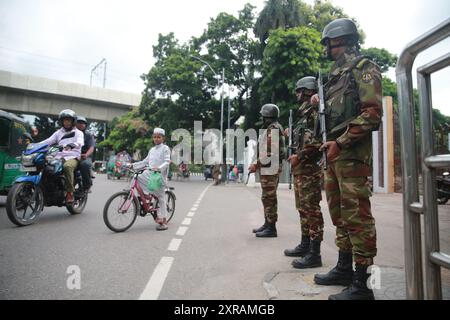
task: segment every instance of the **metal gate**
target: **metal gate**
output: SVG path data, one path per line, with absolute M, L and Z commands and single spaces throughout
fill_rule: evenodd
M 450 167 L 450 155 L 439 155 L 434 153 L 434 143 L 432 123 L 431 86 L 430 75 L 450 65 L 450 52 L 443 56 L 417 69 L 419 97 L 420 122 L 422 153 L 421 159 L 423 186 L 423 202 L 420 203 L 418 183 L 418 168 L 413 96 L 412 73 L 412 66 L 417 55 L 423 51 L 450 36 L 450 18 L 406 46 L 399 58 L 396 70 L 399 106 L 401 139 L 404 222 L 406 293 L 408 299 L 442 299 L 441 272 L 441 267 L 450 268 L 450 256 L 440 252 L 438 211 L 437 204 L 435 170 L 439 168 Z M 421 213 L 424 217 L 424 253 L 425 279 L 422 266 Z M 426 295 L 424 295 L 424 284 L 425 282 Z

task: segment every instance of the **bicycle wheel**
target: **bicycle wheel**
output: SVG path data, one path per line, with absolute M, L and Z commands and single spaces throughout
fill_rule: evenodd
M 167 221 L 169 222 L 172 218 L 175 211 L 175 196 L 172 191 L 165 191 L 166 201 L 166 206 L 168 217 Z
M 117 233 L 126 231 L 132 226 L 136 219 L 138 213 L 139 205 L 136 200 L 130 192 L 123 191 L 115 194 L 110 197 L 106 203 L 103 212 L 103 218 L 106 225 L 109 229 Z

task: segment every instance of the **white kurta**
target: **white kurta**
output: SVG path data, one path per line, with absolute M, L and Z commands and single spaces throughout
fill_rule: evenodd
M 147 169 L 157 168 L 159 169 L 163 178 L 163 184 L 160 190 L 150 192 L 157 197 L 159 202 L 159 208 L 158 216 L 161 218 L 167 218 L 167 214 L 165 196 L 165 190 L 167 183 L 167 178 L 169 169 L 171 152 L 169 147 L 164 144 L 159 144 L 150 149 L 149 153 L 145 159 L 139 162 L 134 163 L 133 166 L 134 169 L 138 169 L 149 168 Z M 143 174 L 139 175 L 138 180 L 140 186 L 145 193 L 150 193 L 147 187 L 148 182 L 151 172 L 150 170 L 146 170 Z
M 65 147 L 66 145 L 73 144 L 75 147 L 69 150 L 65 150 L 61 151 L 56 154 L 55 158 L 59 159 L 60 158 L 64 158 L 65 160 L 76 159 L 80 159 L 81 151 L 84 144 L 84 136 L 83 132 L 74 127 L 71 131 L 67 131 L 63 128 L 61 128 L 54 133 L 47 139 L 37 144 L 42 145 L 50 145 L 57 144 L 60 146 Z M 70 138 L 62 139 L 65 135 L 72 133 L 75 135 Z

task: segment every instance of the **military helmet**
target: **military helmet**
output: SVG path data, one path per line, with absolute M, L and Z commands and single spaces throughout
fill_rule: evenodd
M 87 125 L 87 119 L 85 117 L 81 116 L 77 116 L 76 121 L 78 122 L 82 122 Z
M 317 90 L 317 82 L 315 78 L 316 77 L 310 76 L 306 76 L 308 77 L 304 77 L 297 81 L 295 89 L 296 91 L 300 89 Z
M 280 114 L 280 111 L 277 105 L 273 104 L 267 104 L 263 105 L 260 111 L 261 116 L 267 118 L 278 118 Z
M 359 39 L 359 34 L 356 25 L 352 20 L 345 18 L 340 18 L 342 19 L 337 19 L 331 22 L 324 28 L 321 41 L 321 44 L 325 45 L 328 40 L 341 37 L 347 37 L 351 39 L 356 45 Z

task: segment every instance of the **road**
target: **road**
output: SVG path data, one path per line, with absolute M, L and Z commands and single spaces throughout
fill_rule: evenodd
M 104 204 L 110 195 L 125 188 L 127 183 L 120 181 L 109 181 L 102 175 L 98 175 L 84 213 L 71 217 L 64 208 L 46 208 L 38 224 L 21 228 L 13 226 L 7 218 L 4 206 L 5 198 L 0 198 L 0 299 L 235 299 L 325 299 L 329 293 L 340 292 L 341 287 L 320 287 L 312 284 L 313 274 L 318 271 L 325 271 L 334 266 L 337 253 L 334 243 L 334 232 L 325 203 L 321 202 L 325 219 L 325 239 L 322 250 L 323 268 L 302 272 L 291 267 L 291 259 L 281 254 L 285 248 L 295 246 L 300 238 L 298 217 L 293 206 L 293 194 L 290 190 L 279 189 L 280 215 L 278 226 L 279 237 L 274 239 L 257 239 L 250 230 L 263 222 L 259 188 L 251 188 L 238 184 L 214 186 L 198 177 L 192 177 L 190 181 L 172 181 L 177 198 L 175 215 L 167 231 L 158 232 L 152 219 L 139 217 L 131 229 L 121 234 L 112 233 L 103 223 L 102 212 Z M 404 298 L 403 261 L 403 245 L 401 195 L 375 195 L 373 206 L 378 227 L 379 253 L 376 263 L 382 267 L 387 279 L 377 293 L 377 298 L 384 299 Z M 450 250 L 448 235 L 450 214 L 445 214 L 443 246 Z M 80 272 L 80 288 L 70 288 L 73 268 Z M 450 278 L 447 273 L 443 273 L 445 282 Z

